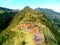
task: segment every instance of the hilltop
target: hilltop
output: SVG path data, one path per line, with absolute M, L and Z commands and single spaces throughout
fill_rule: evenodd
M 0 45 L 59 45 L 60 43 L 60 39 L 59 41 L 60 37 L 59 39 L 60 35 L 59 37 L 60 34 L 56 28 L 55 27 L 56 25 L 44 14 L 39 11 L 35 10 L 34 10 L 31 8 L 27 6 L 25 8 L 17 13 L 12 20 L 10 24 L 0 35 Z

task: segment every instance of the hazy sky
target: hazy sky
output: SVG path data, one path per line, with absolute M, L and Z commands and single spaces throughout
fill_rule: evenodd
M 26 6 L 28 6 L 34 9 L 35 8 L 40 7 L 41 8 L 45 8 L 52 9 L 58 12 L 60 12 L 60 0 L 0 0 L 0 7 L 4 7 L 14 9 L 22 9 Z

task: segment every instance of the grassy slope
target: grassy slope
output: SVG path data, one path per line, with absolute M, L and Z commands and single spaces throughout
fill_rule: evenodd
M 59 13 L 52 11 L 54 10 L 40 8 L 37 8 L 37 10 L 45 14 L 51 21 L 50 23 L 47 22 L 46 24 L 46 22 L 43 24 L 50 28 L 52 32 L 53 32 L 55 36 L 58 41 L 59 45 L 60 43 L 60 14 L 57 14 Z M 55 24 L 51 24 L 51 22 L 53 23 Z M 49 25 L 48 26 L 48 24 L 49 24 Z
M 15 42 L 13 40 L 16 40 L 16 39 L 19 40 L 21 38 L 17 39 L 17 37 L 19 37 L 19 34 L 14 32 L 14 31 L 11 31 L 11 28 L 13 28 L 15 25 L 17 25 L 19 22 L 27 22 L 28 21 L 29 22 L 41 23 L 42 25 L 45 25 L 46 27 L 44 27 L 44 34 L 45 34 L 45 38 L 47 43 L 48 43 L 48 45 L 58 45 L 58 44 L 55 38 L 55 35 L 54 34 L 58 32 L 55 32 L 56 30 L 54 29 L 54 27 L 51 22 L 47 19 L 47 17 L 43 15 L 43 14 L 38 12 L 39 11 L 33 10 L 28 7 L 24 8 L 21 12 L 18 12 L 12 21 L 12 22 L 9 27 L 0 34 L 0 44 L 2 44 L 2 45 L 8 45 L 8 44 L 5 44 L 9 42 L 11 44 L 11 42 L 9 42 L 11 40 L 12 42 Z M 19 41 L 18 45 L 19 45 L 19 43 L 21 44 Z M 12 38 L 10 39 L 10 37 Z M 15 39 L 13 39 L 14 37 Z M 18 30 L 17 31 L 19 32 Z M 53 26 L 51 27 L 51 26 Z M 46 28 L 48 28 L 46 29 Z M 50 32 L 48 33 L 48 32 Z M 15 35 L 15 34 L 17 34 Z M 49 40 L 51 40 L 49 41 Z M 49 24 L 49 25 L 48 25 Z M 13 40 L 12 40 L 13 39 Z M 14 44 L 13 44 L 14 45 Z M 22 44 L 23 45 L 23 44 Z M 28 44 L 27 45 L 28 45 Z M 31 44 L 32 45 L 32 44 Z

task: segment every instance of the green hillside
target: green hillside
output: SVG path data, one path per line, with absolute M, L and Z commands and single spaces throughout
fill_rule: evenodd
M 17 12 L 16 10 L 9 9 L 0 7 L 0 32 L 6 28 L 9 24 L 9 23 L 13 17 L 14 17 Z
M 59 26 L 58 30 L 60 27 L 60 13 L 56 12 L 51 9 L 41 8 L 36 8 L 36 10 L 40 11 L 40 12 L 45 14 L 51 21 L 57 25 L 58 28 Z
M 49 18 L 50 19 L 52 23 L 54 23 L 55 26 L 54 26 L 57 31 L 51 31 L 54 32 L 54 34 L 55 34 L 57 39 L 59 44 L 60 44 L 60 13 L 56 12 L 51 9 L 41 8 L 37 8 L 35 9 L 46 15 L 48 19 Z M 51 27 L 51 26 L 50 25 L 50 27 Z M 57 32 L 58 32 L 59 33 L 57 33 Z M 56 32 L 56 33 L 55 33 L 55 32 Z
M 59 37 L 60 34 L 56 28 L 55 29 L 55 24 L 52 23 L 50 19 L 45 16 L 46 15 L 36 10 L 34 10 L 30 8 L 27 6 L 25 8 L 17 13 L 10 24 L 0 35 L 0 45 L 59 45 L 60 43 L 60 39 L 59 41 L 60 37 L 59 39 L 60 35 Z

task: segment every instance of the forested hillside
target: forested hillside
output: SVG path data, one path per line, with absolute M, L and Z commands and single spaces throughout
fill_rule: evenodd
M 6 28 L 9 24 L 9 23 L 15 15 L 17 12 L 16 10 L 5 8 L 0 7 L 0 32 Z

